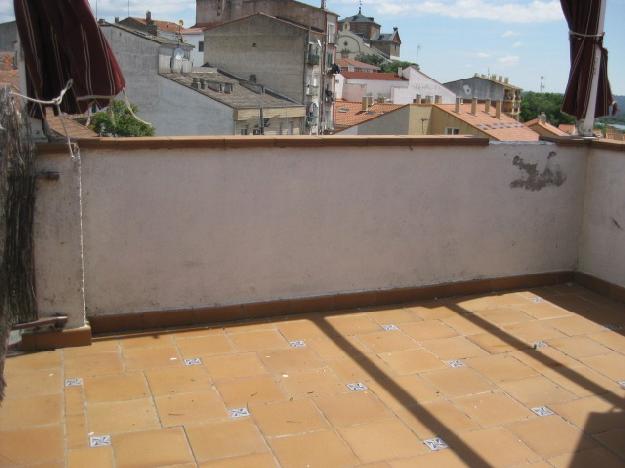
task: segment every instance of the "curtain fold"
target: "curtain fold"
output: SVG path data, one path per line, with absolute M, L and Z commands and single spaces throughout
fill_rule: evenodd
M 62 101 L 59 109 L 68 114 L 83 114 L 94 102 L 99 108 L 107 106 L 111 99 L 124 89 L 125 81 L 120 68 L 92 13 L 87 0 L 14 0 L 14 8 L 17 26 L 24 57 L 27 79 L 27 92 L 29 97 L 47 101 L 58 96 L 69 80 L 73 80 L 73 85 Z M 29 107 L 30 114 L 35 117 L 45 116 L 45 110 L 39 105 L 31 103 Z
M 609 114 L 613 99 L 607 74 L 608 52 L 603 46 L 603 35 L 598 35 L 601 0 L 561 0 L 562 9 L 570 30 L 570 56 L 571 64 L 568 82 L 563 102 L 562 111 L 581 119 L 585 117 L 590 98 L 594 62 L 597 51 L 596 44 L 600 49 L 601 53 L 595 117 L 601 117 Z

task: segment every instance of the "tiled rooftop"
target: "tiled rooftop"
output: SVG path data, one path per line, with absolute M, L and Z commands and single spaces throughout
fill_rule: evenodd
M 374 73 L 354 71 L 355 72 L 343 71 L 340 73 L 347 79 L 362 79 L 375 80 L 398 81 L 406 81 L 406 79 L 399 76 L 395 73 L 379 72 Z
M 102 337 L 91 346 L 9 357 L 7 364 L 8 395 L 0 411 L 0 466 L 128 467 L 132 466 L 227 467 L 322 467 L 563 466 L 617 467 L 625 464 L 625 360 L 625 307 L 572 284 L 536 289 L 433 301 L 402 307 L 348 311 L 340 314 L 311 314 L 187 330 L 171 330 L 131 336 Z
M 335 126 L 338 128 L 343 128 L 352 126 L 374 118 L 397 109 L 404 106 L 400 104 L 382 103 L 375 103 L 369 107 L 366 111 L 362 111 L 362 103 L 356 102 L 342 101 L 340 100 L 335 103 Z

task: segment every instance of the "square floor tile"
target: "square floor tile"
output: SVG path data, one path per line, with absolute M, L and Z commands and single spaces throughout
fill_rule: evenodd
M 358 460 L 352 451 L 334 431 L 325 430 L 305 434 L 271 439 L 270 444 L 283 467 L 287 468 L 316 467 L 345 467 L 358 465 Z
M 625 428 L 619 428 L 596 434 L 595 434 L 594 438 L 624 459 L 625 461 Z
M 125 337 L 119 340 L 120 347 L 125 350 L 133 348 L 167 347 L 169 346 L 173 346 L 174 342 L 172 334 L 144 334 L 144 335 Z
M 294 349 L 290 348 L 285 350 L 269 351 L 260 353 L 262 361 L 268 370 L 274 374 L 279 375 L 324 367 L 325 363 L 318 357 L 316 353 L 307 347 L 307 348 Z
M 466 360 L 466 364 L 471 368 L 476 370 L 483 375 L 495 382 L 500 382 L 510 380 L 517 380 L 538 375 L 537 371 L 523 363 L 511 355 L 502 354 L 489 356 L 470 358 Z
M 90 376 L 101 376 L 107 374 L 118 374 L 123 373 L 123 366 L 121 358 L 121 354 L 117 351 L 105 351 L 83 355 L 78 355 L 65 358 L 64 365 L 65 374 L 71 376 L 79 376 L 84 379 Z
M 617 383 L 585 366 L 581 365 L 579 367 L 569 368 L 558 367 L 551 369 L 544 369 L 540 373 L 562 387 L 580 397 L 606 393 L 610 392 L 619 394 L 620 389 Z
M 0 461 L 3 465 L 10 460 L 10 464 L 5 466 L 28 465 L 34 465 L 40 463 L 50 463 L 64 460 L 63 428 L 58 425 L 5 431 L 0 431 Z
M 413 306 L 405 308 L 418 315 L 417 316 L 424 320 L 435 320 L 442 319 L 446 317 L 454 316 L 459 313 L 449 307 L 455 307 L 455 303 L 450 305 L 443 300 L 436 300 L 434 301 L 423 302 Z
M 5 379 L 7 383 L 5 390 L 5 399 L 18 398 L 24 398 L 39 395 L 60 394 L 64 389 L 61 368 L 57 369 L 47 369 L 19 372 L 5 375 Z
M 451 403 L 446 400 L 434 400 L 436 401 L 426 403 L 406 409 L 398 409 L 394 411 L 400 419 L 405 423 L 422 439 L 426 439 L 439 436 L 444 437 L 451 433 L 455 433 L 477 429 L 479 425 Z
M 382 381 L 374 381 L 368 382 L 368 386 L 371 393 L 375 394 L 383 403 L 393 409 L 410 407 L 434 400 L 443 396 L 433 385 L 416 375 L 405 375 L 407 376 L 388 377 Z
M 176 338 L 176 344 L 183 357 L 204 356 L 215 354 L 222 354 L 232 352 L 233 348 L 229 340 L 224 333 L 211 333 L 213 334 L 202 336 L 180 337 Z
M 49 369 L 52 371 L 61 367 L 62 352 L 58 350 L 56 351 L 52 351 L 31 353 L 21 354 L 16 356 L 8 357 L 5 364 L 5 370 L 6 374 L 34 371 L 38 370 Z
M 596 448 L 557 456 L 549 459 L 549 463 L 556 468 L 581 468 L 590 467 L 613 468 L 623 468 L 623 461 L 604 448 Z
M 284 394 L 272 376 L 266 375 L 223 381 L 218 382 L 216 386 L 220 393 L 227 407 L 248 406 L 254 403 L 277 401 L 284 399 Z
M 492 428 L 463 433 L 460 438 L 479 455 L 484 461 L 492 466 L 502 466 L 519 465 L 523 463 L 530 463 L 539 461 L 540 457 L 520 441 L 515 434 L 503 428 Z
M 600 397 L 592 396 L 549 406 L 556 412 L 556 413 L 566 420 L 588 433 L 594 434 L 614 429 L 625 428 L 625 411 L 621 408 L 614 408 L 613 404 Z
M 305 340 L 307 341 L 314 338 L 326 338 L 325 333 L 313 321 L 308 318 L 303 318 L 299 319 L 287 320 L 276 323 L 277 328 L 288 341 L 297 340 Z
M 289 347 L 288 343 L 282 335 L 277 330 L 264 330 L 252 332 L 231 334 L 229 336 L 236 349 L 240 351 L 256 351 L 280 349 L 285 349 Z
M 411 374 L 437 369 L 443 368 L 447 365 L 444 362 L 428 351 L 424 350 L 408 350 L 406 351 L 400 351 L 384 353 L 380 353 L 380 357 L 388 364 L 393 371 L 400 375 Z
M 619 333 L 611 331 L 603 331 L 605 332 L 595 333 L 588 335 L 589 338 L 606 347 L 612 350 L 620 352 L 625 354 L 625 336 Z
M 290 400 L 274 403 L 264 403 L 254 404 L 251 408 L 254 418 L 263 433 L 267 436 L 280 436 L 299 433 L 328 428 L 328 425 L 325 421 L 321 413 L 311 400 L 306 399 L 304 400 Z
M 611 354 L 595 356 L 580 358 L 581 361 L 589 367 L 602 374 L 616 381 L 625 380 L 625 358 L 621 355 L 611 353 Z
M 511 308 L 497 308 L 493 309 L 488 309 L 477 311 L 476 313 L 479 317 L 492 326 L 500 327 L 501 326 L 530 321 L 534 318 L 520 310 L 518 310 Z
M 487 332 L 472 335 L 468 337 L 469 340 L 487 352 L 493 354 L 503 353 L 517 349 L 513 345 L 506 341 L 497 333 L 491 333 Z
M 279 384 L 287 396 L 295 398 L 308 397 L 313 397 L 323 395 L 329 395 L 346 391 L 343 384 L 332 369 L 327 367 L 289 374 L 285 374 L 279 377 Z
M 261 453 L 259 454 L 255 454 L 221 459 L 207 462 L 200 464 L 200 468 L 278 468 L 277 463 L 271 453 Z
M 185 424 L 200 423 L 204 421 L 219 419 L 227 417 L 227 412 L 223 402 L 215 390 L 210 389 L 203 391 L 175 394 L 157 397 L 155 399 L 161 422 L 164 427 L 170 427 Z
M 60 424 L 62 415 L 63 402 L 61 393 L 51 395 L 38 395 L 25 398 L 17 398 L 5 400 L 0 408 L 0 430 L 9 430 L 34 426 L 53 424 Z
M 494 386 L 491 382 L 470 368 L 465 367 L 463 368 L 448 368 L 434 371 L 422 374 L 422 377 L 445 395 L 452 398 L 464 395 L 476 394 L 492 390 Z
M 420 341 L 447 338 L 449 338 L 457 335 L 457 332 L 452 328 L 439 320 L 423 320 L 425 321 L 403 324 L 402 327 L 402 331 L 416 340 Z
M 191 367 L 168 367 L 161 369 L 147 369 L 145 373 L 151 391 L 153 395 L 157 396 L 169 394 L 190 392 L 208 390 L 211 385 L 211 380 L 206 369 L 202 366 L 193 366 Z
M 484 428 L 488 427 L 501 426 L 516 421 L 524 420 L 532 417 L 532 413 L 524 406 L 514 400 L 504 393 L 485 393 L 459 398 L 454 400 L 455 405 Z
M 183 365 L 179 357 L 177 349 L 173 346 L 165 346 L 153 348 L 135 348 L 124 350 L 123 354 L 127 370 L 142 370 L 151 368 L 155 368 L 171 366 L 179 366 Z
M 524 379 L 512 381 L 500 382 L 499 386 L 513 397 L 530 407 L 542 406 L 574 399 L 576 396 L 572 393 L 546 378 L 542 376 L 537 376 Z
M 179 465 L 194 462 L 193 456 L 182 428 L 170 428 L 120 434 L 113 437 L 113 444 L 117 468 Z
M 262 375 L 268 373 L 256 353 L 241 353 L 239 354 L 231 354 L 205 357 L 203 360 L 204 364 L 210 375 L 214 380 L 221 380 Z
M 373 320 L 380 325 L 385 324 L 401 324 L 407 322 L 421 321 L 421 319 L 414 311 L 404 308 L 397 308 L 393 309 L 388 309 L 372 310 L 364 312 L 364 315 Z
M 509 425 L 508 429 L 518 436 L 522 441 L 534 451 L 546 459 L 559 455 L 592 448 L 597 445 L 581 431 L 568 423 L 558 416 L 554 415 L 549 417 L 534 418 Z
M 71 450 L 67 451 L 67 464 L 68 468 L 82 468 L 86 467 L 93 468 L 113 468 L 114 466 L 113 452 L 112 447 L 100 447 L 98 448 L 86 448 Z
M 262 436 L 253 422 L 248 419 L 243 419 L 234 421 L 218 422 L 197 426 L 187 426 L 187 433 L 197 460 L 201 462 L 229 457 L 240 456 L 269 451 Z
M 451 316 L 442 318 L 441 321 L 456 331 L 460 335 L 468 336 L 485 333 L 491 328 L 490 326 L 485 328 L 481 320 L 475 320 L 475 315 L 463 314 L 465 315 L 456 314 Z
M 610 350 L 595 341 L 583 336 L 574 336 L 576 337 L 571 337 L 549 340 L 549 345 L 575 358 L 580 358 L 603 354 L 607 354 L 611 352 Z
M 98 402 L 127 400 L 148 397 L 149 393 L 144 375 L 141 373 L 136 372 L 125 374 L 112 374 L 100 377 L 86 377 L 84 383 L 85 391 L 85 395 L 88 402 Z
M 375 419 L 379 419 L 391 416 L 390 411 L 369 392 L 351 392 L 349 393 L 340 394 L 329 396 L 323 396 L 315 399 L 315 402 L 332 424 L 337 427 L 349 426 L 366 422 Z
M 352 448 L 360 460 L 367 463 L 388 459 L 410 457 L 427 451 L 420 440 L 403 424 L 396 418 L 370 422 L 362 425 L 340 429 L 340 433 Z
M 370 351 L 375 352 L 385 352 L 411 349 L 420 347 L 417 342 L 401 331 L 397 330 L 390 330 L 362 335 L 358 335 L 358 340 L 365 344 Z
M 131 400 L 110 402 L 95 403 L 87 405 L 87 413 L 89 425 L 89 431 L 98 434 L 111 434 L 125 432 L 151 429 L 161 427 L 151 398 L 144 398 Z
M 369 318 L 366 314 L 360 313 L 346 313 L 338 315 L 327 316 L 323 319 L 328 322 L 340 335 L 348 336 L 369 333 L 379 331 L 379 324 Z
M 447 360 L 460 359 L 485 355 L 487 354 L 484 350 L 464 337 L 459 336 L 450 338 L 424 341 L 421 342 L 424 348 L 432 352 L 442 360 Z
M 569 316 L 544 320 L 544 323 L 558 330 L 567 335 L 571 336 L 595 333 L 603 331 L 602 326 L 590 320 L 578 315 L 572 315 Z

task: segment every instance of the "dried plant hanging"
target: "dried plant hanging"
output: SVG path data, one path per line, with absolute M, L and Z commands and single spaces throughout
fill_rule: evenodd
M 33 225 L 36 174 L 35 169 L 35 150 L 27 116 L 20 111 L 21 104 L 10 92 L 9 87 L 0 87 L 0 402 L 2 398 L 5 384 L 3 377 L 4 365 L 10 329 L 14 324 L 37 320 L 34 280 Z

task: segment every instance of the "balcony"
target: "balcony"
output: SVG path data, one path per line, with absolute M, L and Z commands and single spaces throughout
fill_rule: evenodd
M 307 56 L 306 60 L 307 64 L 312 65 L 319 65 L 320 61 L 320 55 L 318 54 L 312 53 L 308 53 Z
M 6 362 L 7 396 L 0 410 L 0 466 L 361 466 L 374 463 L 391 466 L 518 466 L 529 463 L 557 466 L 623 465 L 625 316 L 625 252 L 623 248 L 625 155 L 623 144 L 576 141 L 490 144 L 484 139 L 464 137 L 245 137 L 98 139 L 80 140 L 81 167 L 67 156 L 65 144 L 39 146 L 38 170 L 60 173 L 58 180 L 39 180 L 34 233 L 38 306 L 42 318 L 61 312 L 68 316 L 66 329 L 22 336 L 26 349 L 75 346 L 11 356 Z

